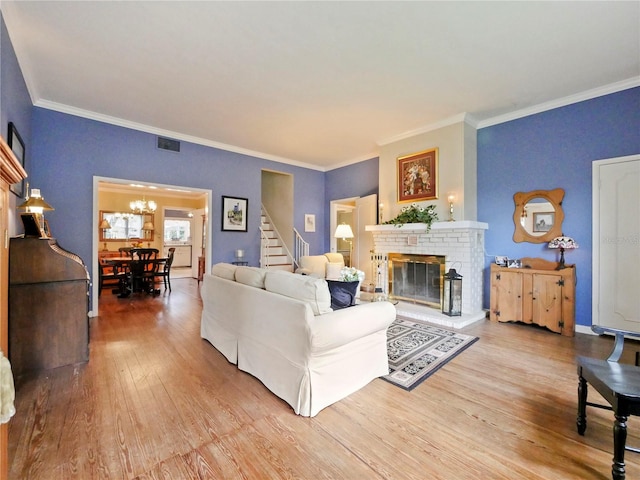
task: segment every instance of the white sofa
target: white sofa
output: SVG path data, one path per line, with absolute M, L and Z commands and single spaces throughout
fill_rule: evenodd
M 340 274 L 340 270 L 345 266 L 343 254 L 339 253 L 335 253 L 329 252 L 321 255 L 301 256 L 299 260 L 299 267 L 296 271 L 296 273 L 313 276 L 320 278 L 325 278 L 331 280 L 339 280 Z
M 395 306 L 388 302 L 367 303 L 335 311 L 330 308 L 330 294 L 325 280 L 281 271 L 272 271 L 251 267 L 215 264 L 211 273 L 204 276 L 201 293 L 203 304 L 201 334 L 232 363 L 261 380 L 266 387 L 289 404 L 298 415 L 315 416 L 322 409 L 360 389 L 377 377 L 388 374 L 387 337 L 385 332 L 396 316 Z

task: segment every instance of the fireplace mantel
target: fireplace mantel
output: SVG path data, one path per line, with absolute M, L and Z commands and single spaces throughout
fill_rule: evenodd
M 395 231 L 402 232 L 427 232 L 427 225 L 423 223 L 408 223 L 403 225 L 393 224 L 369 225 L 365 226 L 365 231 L 378 232 L 391 232 Z M 438 230 L 469 230 L 473 229 L 488 230 L 488 224 L 483 222 L 471 221 L 453 221 L 451 222 L 434 222 L 431 226 L 431 231 Z

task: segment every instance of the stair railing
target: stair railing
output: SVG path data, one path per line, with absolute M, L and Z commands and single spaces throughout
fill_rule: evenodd
M 295 241 L 294 242 L 294 263 L 298 269 L 299 265 L 299 261 L 301 256 L 309 256 L 309 243 L 305 241 L 299 232 L 294 228 Z
M 269 239 L 264 231 L 261 225 L 259 228 L 261 237 L 260 260 L 260 264 L 261 268 L 269 268 L 269 257 L 268 253 Z
M 276 226 L 273 222 L 269 214 L 264 205 L 261 205 L 263 214 L 271 225 L 278 239 L 280 239 L 282 246 L 287 256 L 292 259 L 294 266 L 294 272 L 298 266 L 299 266 L 294 256 L 288 248 L 284 242 L 282 242 L 282 237 L 279 232 Z M 262 268 L 268 268 L 268 252 L 269 240 L 261 227 L 260 226 L 261 236 L 261 260 L 263 257 L 267 257 L 262 265 L 266 265 Z M 266 242 L 263 240 L 267 238 Z

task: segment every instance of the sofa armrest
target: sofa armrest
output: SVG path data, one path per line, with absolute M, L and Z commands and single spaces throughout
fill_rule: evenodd
M 396 317 L 396 308 L 389 302 L 371 302 L 335 311 L 314 317 L 311 327 L 311 345 L 312 351 L 320 351 L 337 347 L 374 333 L 387 330 Z

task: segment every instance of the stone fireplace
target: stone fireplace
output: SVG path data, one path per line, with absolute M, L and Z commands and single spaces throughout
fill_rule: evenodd
M 411 318 L 417 318 L 443 325 L 459 328 L 485 318 L 483 306 L 484 231 L 489 228 L 486 223 L 471 221 L 455 221 L 433 223 L 430 232 L 426 233 L 426 224 L 386 225 L 366 225 L 366 230 L 372 232 L 375 248 L 375 256 L 379 259 L 377 271 L 367 276 L 387 293 L 392 289 L 389 262 L 390 254 L 417 255 L 424 255 L 428 257 L 444 257 L 442 272 L 454 268 L 463 276 L 462 287 L 462 317 L 448 317 L 430 302 L 419 303 L 405 295 L 401 295 L 400 301 L 396 307 L 399 315 Z M 379 267 L 384 264 L 384 269 Z

